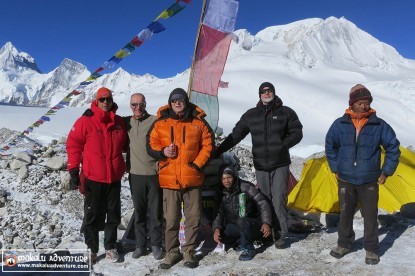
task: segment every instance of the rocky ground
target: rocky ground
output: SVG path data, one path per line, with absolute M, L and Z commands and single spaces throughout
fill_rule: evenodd
M 318 224 L 324 220 L 319 217 L 308 226 L 304 224 L 305 220 L 292 215 L 293 222 L 301 222 L 302 228 L 291 228 L 290 238 L 290 249 L 278 250 L 273 247 L 259 247 L 257 255 L 252 262 L 238 262 L 239 253 L 232 250 L 225 254 L 202 250 L 200 266 L 193 270 L 187 269 L 180 263 L 168 271 L 158 270 L 158 263 L 149 255 L 136 260 L 131 258 L 131 251 L 125 250 L 122 255 L 122 262 L 113 265 L 104 259 L 100 260 L 94 267 L 95 274 L 108 275 L 259 275 L 316 275 L 349 274 L 370 275 L 381 274 L 408 275 L 412 273 L 407 256 L 401 258 L 403 252 L 415 252 L 415 239 L 414 220 L 401 217 L 397 214 L 393 216 L 385 215 L 381 230 L 381 263 L 373 268 L 364 264 L 364 252 L 361 238 L 357 240 L 355 251 L 339 261 L 329 255 L 330 249 L 336 244 L 337 234 L 336 229 L 324 224 Z M 0 249 L 84 248 L 83 239 L 79 232 L 83 209 L 83 199 L 79 191 L 68 191 L 69 175 L 66 170 L 65 138 L 53 142 L 47 146 L 41 146 L 30 140 L 21 141 L 19 147 L 28 151 L 2 157 L 0 162 Z M 241 167 L 240 176 L 255 183 L 255 178 L 249 146 L 238 146 L 231 150 L 238 158 Z M 131 215 L 132 205 L 127 177 L 126 174 L 122 181 L 122 211 L 123 217 L 118 236 L 121 240 Z M 299 179 L 305 159 L 293 156 L 291 168 L 293 175 Z M 356 236 L 361 237 L 363 229 L 362 218 L 358 215 L 355 219 Z M 0 129 L 0 144 L 5 144 L 5 139 L 11 134 L 9 130 Z

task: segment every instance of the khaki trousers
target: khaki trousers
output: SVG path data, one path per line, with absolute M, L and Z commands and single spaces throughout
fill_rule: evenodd
M 188 250 L 196 249 L 197 245 L 197 236 L 199 231 L 201 216 L 201 207 L 202 203 L 201 196 L 201 191 L 199 187 L 193 187 L 182 190 L 163 189 L 163 207 L 164 217 L 166 221 L 165 239 L 166 251 L 167 252 L 179 251 L 180 242 L 179 241 L 179 235 L 180 221 L 182 216 L 181 211 L 181 204 L 183 201 L 185 221 L 185 238 L 186 242 L 182 248 L 182 252 L 186 252 Z

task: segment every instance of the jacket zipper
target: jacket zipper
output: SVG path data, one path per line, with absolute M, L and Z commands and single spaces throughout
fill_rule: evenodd
M 356 134 L 355 137 L 355 147 L 354 166 L 358 165 L 357 164 L 357 160 L 358 144 L 358 138 L 360 133 L 359 132 L 357 128 L 355 127 Z M 357 120 L 357 124 L 358 126 L 360 125 L 360 121 L 358 116 Z

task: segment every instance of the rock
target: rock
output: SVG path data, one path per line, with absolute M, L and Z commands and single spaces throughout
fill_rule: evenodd
M 21 167 L 20 168 L 18 174 L 19 178 L 21 179 L 25 179 L 27 178 L 29 174 L 28 175 L 28 170 L 27 166 L 23 166 Z
M 49 240 L 48 243 L 48 247 L 51 248 L 56 248 L 59 244 L 60 243 L 60 239 L 56 238 L 53 238 Z
M 6 203 L 6 199 L 2 197 L 1 199 L 0 197 L 0 208 L 3 208 L 4 207 Z
M 53 170 L 57 170 L 64 169 L 66 166 L 65 158 L 62 156 L 55 156 L 47 160 L 46 164 L 46 168 L 47 167 Z
M 66 144 L 66 136 L 62 136 L 58 138 L 58 144 Z
M 31 164 L 32 160 L 32 157 L 28 154 L 23 152 L 19 152 L 15 154 L 14 153 L 13 158 L 16 160 L 22 161 L 28 164 Z
M 20 248 L 20 249 L 25 247 L 25 243 L 23 239 L 19 237 L 15 237 L 13 241 L 14 248 Z
M 6 169 L 8 165 L 8 162 L 3 160 L 0 160 L 0 168 L 2 169 Z
M 52 223 L 55 223 L 56 224 L 62 221 L 63 220 L 63 216 L 59 214 L 56 213 L 52 215 L 52 220 L 51 218 Z M 56 226 L 57 225 L 54 225 L 54 229 Z
M 43 153 L 42 158 L 51 158 L 55 153 L 53 149 L 51 148 L 48 149 L 48 150 Z
M 118 227 L 119 230 L 126 230 L 131 217 L 132 217 L 132 215 L 134 211 L 134 209 L 131 209 L 126 213 L 127 214 L 122 217 L 121 222 Z
M 24 161 L 18 160 L 14 159 L 16 160 L 12 160 L 10 164 L 10 168 L 13 170 L 17 170 L 24 166 L 28 166 L 26 165 L 30 164 Z
M 69 175 L 68 171 L 60 171 L 60 177 L 61 189 L 65 191 L 69 191 L 70 187 L 69 188 L 70 174 Z
M 49 194 L 48 196 L 48 200 L 49 200 L 51 204 L 55 205 L 59 203 L 61 199 L 61 198 L 58 194 L 54 192 L 54 193 Z

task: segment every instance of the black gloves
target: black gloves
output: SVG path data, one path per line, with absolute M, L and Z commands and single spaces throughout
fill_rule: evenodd
M 79 173 L 79 169 L 71 169 L 69 172 L 70 176 L 69 187 L 70 190 L 74 190 L 78 189 L 81 183 L 80 180 Z
M 188 164 L 190 165 L 189 166 L 194 168 L 199 171 L 201 171 L 201 168 L 194 163 L 192 162 Z
M 92 117 L 94 114 L 92 110 L 88 108 L 88 110 L 87 108 L 83 114 L 82 113 L 83 116 Z

